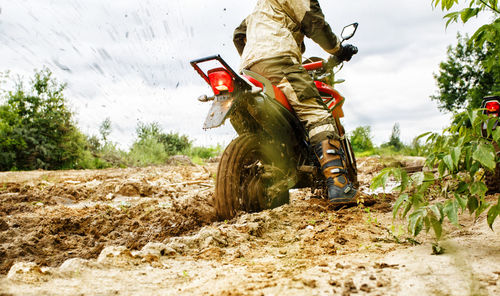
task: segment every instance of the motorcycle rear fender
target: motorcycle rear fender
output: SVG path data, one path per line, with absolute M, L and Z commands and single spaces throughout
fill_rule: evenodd
M 225 120 L 229 117 L 232 112 L 234 108 L 234 103 L 235 97 L 231 94 L 224 94 L 222 95 L 216 96 L 212 105 L 205 120 L 203 128 L 208 129 L 218 127 L 223 124 Z
M 248 99 L 247 110 L 254 119 L 271 138 L 274 138 L 287 145 L 301 145 L 307 141 L 307 133 L 298 119 L 289 111 L 274 99 L 262 94 L 263 95 L 254 96 Z

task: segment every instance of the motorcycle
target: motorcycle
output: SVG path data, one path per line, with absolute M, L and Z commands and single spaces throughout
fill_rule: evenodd
M 491 125 L 491 130 L 495 130 L 499 127 L 500 123 L 499 119 L 500 115 L 500 96 L 488 96 L 483 98 L 483 101 L 481 106 L 483 114 L 490 116 L 487 122 L 484 123 L 481 130 L 483 137 L 491 141 L 494 139 L 488 133 L 488 125 Z M 487 185 L 489 193 L 496 193 L 500 192 L 500 166 L 497 165 L 494 172 L 486 171 L 485 174 L 485 184 Z M 499 143 L 493 142 L 494 147 L 497 155 L 500 155 L 500 150 Z
M 323 175 L 304 126 L 298 119 L 284 94 L 268 80 L 259 74 L 244 69 L 241 75 L 236 72 L 217 54 L 189 62 L 198 73 L 212 88 L 215 96 L 202 95 L 198 100 L 204 102 L 214 101 L 204 123 L 204 129 L 220 127 L 228 118 L 238 135 L 224 150 L 217 171 L 215 193 L 215 205 L 217 216 L 222 220 L 233 218 L 239 211 L 254 212 L 276 207 L 289 203 L 289 189 L 310 187 L 313 193 L 326 194 L 326 181 Z M 341 138 L 341 144 L 344 151 L 347 168 L 347 176 L 352 183 L 357 184 L 357 172 L 355 155 L 340 120 L 344 115 L 342 108 L 345 100 L 332 86 L 344 80 L 334 80 L 335 66 L 343 66 L 343 62 L 332 56 L 326 61 L 319 58 L 311 58 L 302 64 L 311 76 L 324 102 L 332 113 L 337 131 Z M 353 37 L 358 27 L 356 22 L 342 29 L 341 37 L 343 42 Z

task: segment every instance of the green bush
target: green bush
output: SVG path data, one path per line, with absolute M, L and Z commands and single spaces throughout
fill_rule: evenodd
M 65 85 L 57 82 L 52 76 L 51 71 L 46 68 L 35 73 L 34 77 L 31 81 L 31 88 L 26 88 L 22 81 L 16 81 L 14 91 L 9 91 L 4 97 L 5 103 L 0 106 L 0 170 L 18 170 L 74 168 L 78 159 L 82 157 L 85 144 L 85 138 L 76 127 L 63 94 Z
M 165 150 L 168 155 L 174 155 L 183 153 L 191 148 L 192 144 L 188 137 L 185 135 L 181 135 L 172 132 L 167 134 L 163 132 L 160 126 L 157 122 L 146 124 L 139 122 L 136 130 L 138 137 L 138 142 L 144 141 L 144 140 L 152 138 L 156 139 L 156 141 L 164 145 Z
M 218 145 L 215 147 L 192 147 L 187 153 L 188 156 L 193 157 L 198 157 L 202 159 L 207 159 L 218 156 L 222 151 L 222 146 Z
M 374 149 L 374 146 L 372 142 L 371 131 L 371 127 L 369 126 L 360 126 L 355 129 L 355 130 L 351 132 L 350 139 L 352 147 L 355 152 L 361 152 L 370 151 Z
M 131 149 L 128 154 L 127 159 L 129 164 L 135 166 L 145 166 L 153 164 L 164 164 L 170 155 L 165 151 L 165 147 L 163 143 L 159 142 L 155 137 L 148 137 L 134 143 Z

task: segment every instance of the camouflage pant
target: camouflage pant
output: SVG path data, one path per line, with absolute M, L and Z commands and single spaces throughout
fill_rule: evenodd
M 307 72 L 295 58 L 289 57 L 282 57 L 280 58 L 266 59 L 251 66 L 249 70 L 257 73 L 269 79 L 273 84 L 278 86 L 286 96 L 290 104 L 301 121 L 308 131 L 311 143 L 315 144 L 329 138 L 339 139 L 339 136 L 333 124 L 333 117 L 328 109 L 322 101 L 319 93 L 312 79 Z

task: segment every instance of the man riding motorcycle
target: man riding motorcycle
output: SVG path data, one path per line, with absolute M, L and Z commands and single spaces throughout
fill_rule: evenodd
M 241 69 L 248 69 L 265 77 L 280 88 L 286 96 L 294 111 L 304 125 L 308 132 L 311 144 L 315 147 L 315 153 L 318 158 L 328 186 L 328 197 L 331 202 L 337 204 L 351 203 L 356 202 L 359 194 L 350 181 L 346 177 L 345 154 L 341 146 L 339 135 L 334 126 L 332 115 L 323 102 L 314 82 L 308 73 L 302 66 L 302 54 L 305 49 L 303 41 L 305 36 L 309 37 L 330 54 L 335 55 L 340 61 L 349 61 L 353 54 L 357 53 L 357 48 L 351 45 L 342 45 L 326 21 L 318 0 L 258 0 L 254 11 L 235 29 L 233 41 L 241 57 Z

